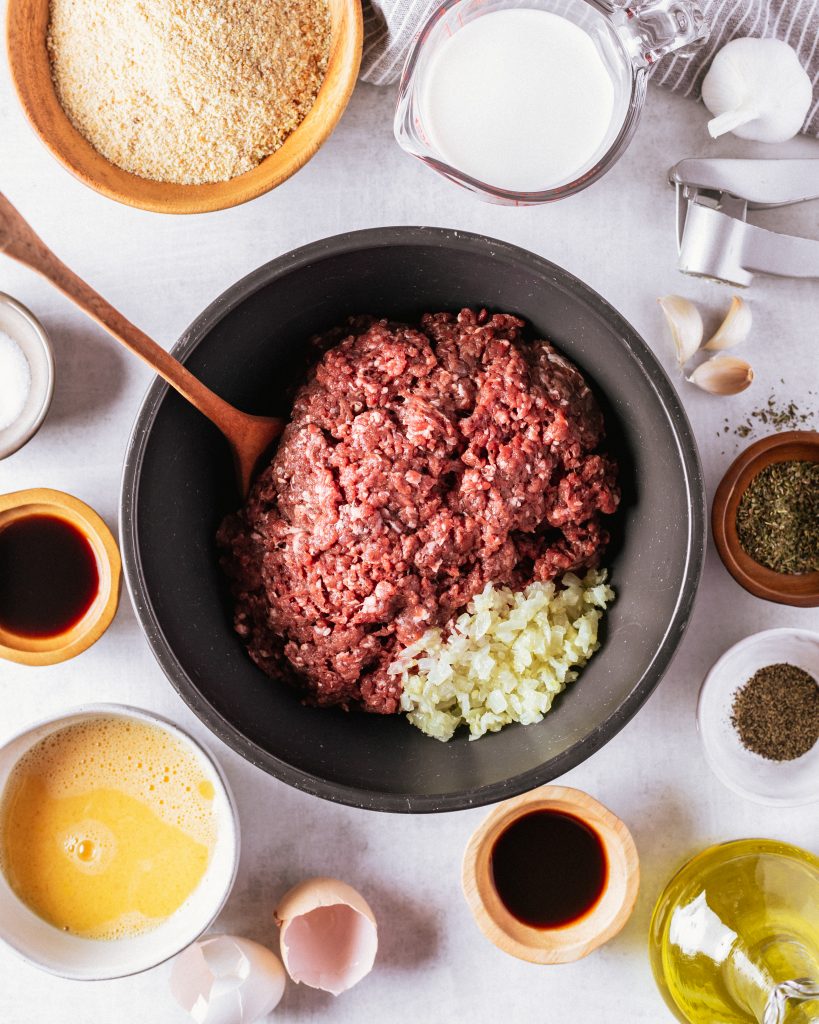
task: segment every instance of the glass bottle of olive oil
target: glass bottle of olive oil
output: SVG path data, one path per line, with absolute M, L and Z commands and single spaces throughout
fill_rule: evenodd
M 669 1007 L 680 1020 L 692 1024 L 819 1024 L 819 859 L 803 849 L 772 840 L 750 839 L 721 844 L 705 850 L 684 866 L 667 885 L 655 908 L 650 929 L 650 954 L 655 979 Z

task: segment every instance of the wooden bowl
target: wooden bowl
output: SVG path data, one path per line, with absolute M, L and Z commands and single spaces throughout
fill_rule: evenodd
M 746 590 L 757 597 L 774 602 L 799 607 L 819 607 L 819 571 L 799 574 L 778 573 L 754 561 L 741 547 L 736 528 L 737 509 L 742 496 L 754 477 L 772 463 L 792 460 L 819 461 L 819 431 L 791 431 L 772 435 L 750 445 L 731 465 L 717 488 L 713 502 L 711 519 L 713 537 L 722 562 L 737 582 Z
M 327 71 L 315 102 L 305 119 L 278 150 L 253 169 L 225 182 L 192 185 L 157 182 L 134 175 L 109 162 L 75 129 L 64 112 L 54 88 L 46 42 L 50 0 L 9 0 L 7 16 L 7 48 L 11 77 L 26 116 L 47 148 L 72 174 L 89 187 L 124 204 L 159 213 L 202 213 L 238 205 L 262 195 L 290 177 L 315 154 L 339 121 L 355 85 L 361 57 L 363 30 L 360 0 L 328 0 L 331 20 L 331 42 Z
M 94 601 L 80 620 L 66 632 L 52 636 L 35 638 L 17 635 L 0 626 L 0 658 L 27 665 L 48 665 L 68 660 L 90 647 L 105 631 L 113 619 L 118 605 L 121 577 L 121 561 L 116 543 L 109 529 L 97 513 L 77 498 L 59 491 L 43 488 L 37 488 L 0 495 L 0 531 L 14 520 L 32 515 L 52 515 L 66 520 L 83 533 L 94 551 L 99 577 L 99 589 Z
M 591 796 L 579 790 L 556 786 L 543 786 L 529 793 L 497 805 L 470 839 L 463 861 L 462 880 L 464 894 L 479 928 L 499 949 L 520 959 L 539 964 L 559 964 L 581 959 L 620 932 L 633 910 L 639 887 L 639 861 L 633 838 L 624 823 Z M 491 855 L 496 840 L 517 818 L 536 810 L 562 811 L 583 821 L 598 835 L 604 848 L 608 869 L 606 882 L 601 896 L 585 915 L 568 925 L 555 928 L 535 928 L 521 922 L 508 911 L 498 895 L 492 876 Z

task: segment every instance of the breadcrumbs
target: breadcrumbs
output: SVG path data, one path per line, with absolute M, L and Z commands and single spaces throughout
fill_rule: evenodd
M 314 102 L 326 70 L 330 39 L 328 0 L 51 0 L 48 42 L 54 82 L 63 108 L 78 131 L 107 159 L 135 175 L 160 181 L 192 184 L 223 181 L 250 170 L 279 147 L 304 118 Z

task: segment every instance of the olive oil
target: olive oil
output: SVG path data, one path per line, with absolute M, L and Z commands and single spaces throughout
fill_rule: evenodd
M 650 934 L 650 953 L 655 979 L 669 1007 L 681 1021 L 697 1024 L 801 1024 L 819 1021 L 819 858 L 794 846 L 769 840 L 751 839 L 722 844 L 705 850 L 682 868 L 664 890 L 654 910 Z

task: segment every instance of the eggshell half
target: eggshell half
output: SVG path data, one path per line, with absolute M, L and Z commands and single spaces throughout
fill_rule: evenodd
M 251 940 L 225 935 L 207 937 L 191 945 L 174 959 L 170 981 L 171 992 L 178 1003 L 198 1024 L 252 1024 L 268 1014 L 281 1000 L 286 982 L 285 972 L 279 959 L 271 950 Z
M 315 878 L 304 881 L 289 891 L 281 901 L 275 913 L 275 919 L 280 928 L 281 959 L 292 980 L 337 995 L 349 989 L 367 975 L 372 968 L 378 948 L 377 924 L 372 910 L 361 894 L 344 882 L 329 878 Z

